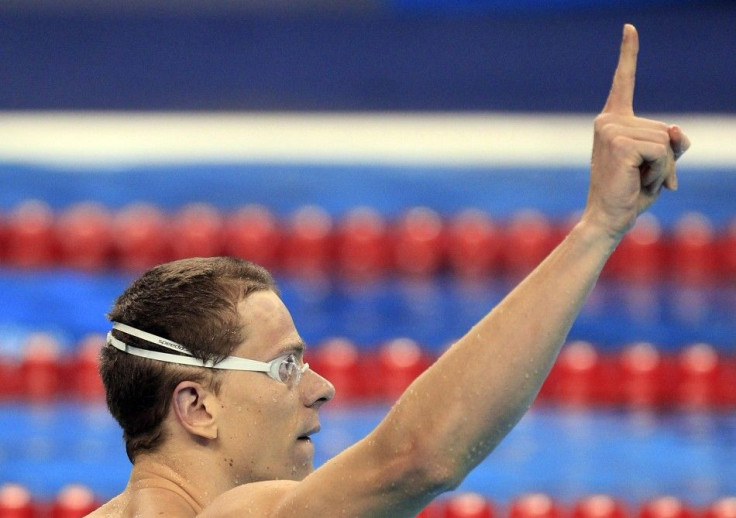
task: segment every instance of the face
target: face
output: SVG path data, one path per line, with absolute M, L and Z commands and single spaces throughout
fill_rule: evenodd
M 334 395 L 334 388 L 329 382 L 308 368 L 302 375 L 300 382 L 292 387 L 273 379 L 264 373 L 240 371 L 224 371 L 218 399 L 221 407 L 218 420 L 218 436 L 222 467 L 233 475 L 233 485 L 262 480 L 289 479 L 299 481 L 313 470 L 313 444 L 307 436 L 319 429 L 318 409 Z M 238 307 L 245 328 L 246 340 L 231 353 L 235 356 L 267 362 L 289 353 L 295 353 L 301 366 L 303 344 L 288 310 L 278 296 L 269 290 L 250 294 Z

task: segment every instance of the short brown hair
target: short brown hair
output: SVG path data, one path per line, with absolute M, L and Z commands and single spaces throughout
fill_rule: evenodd
M 269 290 L 279 294 L 274 279 L 264 268 L 244 260 L 226 257 L 184 259 L 156 266 L 134 281 L 115 302 L 108 316 L 111 321 L 125 324 L 184 345 L 196 358 L 207 361 L 218 361 L 229 355 L 246 337 L 237 308 L 238 303 L 253 292 Z M 161 423 L 168 412 L 174 388 L 181 382 L 187 380 L 205 383 L 217 390 L 217 373 L 208 369 L 179 366 L 131 355 L 107 345 L 101 352 L 100 372 L 105 386 L 108 409 L 122 427 L 127 456 L 133 463 L 138 452 L 155 450 L 162 440 Z M 152 344 L 115 330 L 115 337 L 130 345 L 153 350 L 163 350 Z

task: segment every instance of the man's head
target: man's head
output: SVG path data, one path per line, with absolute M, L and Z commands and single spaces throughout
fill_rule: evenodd
M 288 312 L 279 298 L 274 280 L 266 270 L 246 261 L 229 258 L 197 258 L 177 261 L 155 267 L 133 282 L 117 300 L 109 315 L 111 320 L 183 345 L 196 358 L 203 361 L 217 362 L 232 354 L 268 361 L 275 359 L 267 356 L 281 344 L 263 342 L 267 340 L 281 340 L 286 334 L 292 345 L 301 342 Z M 233 373 L 198 367 L 187 367 L 139 357 L 108 346 L 102 350 L 101 373 L 106 387 L 108 407 L 123 429 L 128 456 L 133 462 L 139 453 L 157 450 L 164 439 L 163 421 L 173 406 L 181 418 L 181 411 L 177 404 L 186 406 L 187 394 L 201 395 L 204 391 L 216 396 L 225 385 L 224 396 L 235 390 L 224 380 L 233 378 L 238 386 L 249 382 L 257 385 L 263 373 Z M 172 353 L 166 349 L 116 329 L 112 334 L 125 344 L 147 350 Z M 322 379 L 324 388 L 317 399 L 328 400 L 332 389 Z M 256 293 L 255 302 L 265 300 L 267 308 L 260 304 L 253 305 L 250 300 Z M 276 322 L 280 326 L 280 335 L 272 329 Z M 219 426 L 228 421 L 222 416 Z M 279 384 L 266 376 L 262 376 L 268 381 Z M 193 435 L 200 432 L 194 427 Z M 303 389 L 311 387 L 308 382 Z
M 108 317 L 113 320 L 185 345 L 195 357 L 204 360 L 219 360 L 230 354 L 243 340 L 244 331 L 237 309 L 238 303 L 254 291 L 277 291 L 274 280 L 266 270 L 249 262 L 230 258 L 191 258 L 164 264 L 153 268 L 134 281 L 116 301 Z M 205 383 L 218 390 L 218 374 L 205 369 L 183 368 L 129 355 L 108 346 L 103 348 L 100 371 L 106 388 L 108 407 L 123 429 L 128 457 L 133 461 L 138 453 L 156 448 L 161 442 L 161 423 L 168 410 L 173 389 L 185 378 Z M 128 344 L 151 350 L 166 351 L 143 340 L 114 331 L 115 336 Z

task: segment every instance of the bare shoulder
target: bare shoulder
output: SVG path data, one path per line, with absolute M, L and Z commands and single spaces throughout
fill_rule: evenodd
M 219 496 L 199 514 L 196 518 L 221 518 L 249 516 L 268 516 L 288 492 L 296 487 L 300 482 L 286 480 L 277 480 L 245 484 L 232 489 Z
M 174 492 L 159 488 L 152 488 L 148 490 L 139 490 L 132 494 L 126 492 L 114 498 L 86 517 L 89 518 L 159 518 L 163 516 L 168 516 L 180 518 L 193 518 L 196 514 L 191 505 Z
M 87 516 L 86 518 L 106 518 L 120 517 L 124 516 L 125 508 L 127 507 L 129 498 L 126 494 L 121 494 L 109 501 Z

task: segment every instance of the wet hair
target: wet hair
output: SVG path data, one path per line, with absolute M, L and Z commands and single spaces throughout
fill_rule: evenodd
M 154 267 L 133 282 L 115 302 L 108 316 L 111 321 L 125 324 L 184 345 L 196 358 L 207 361 L 218 361 L 231 354 L 234 349 L 246 339 L 247 330 L 243 327 L 237 307 L 252 292 L 269 290 L 279 294 L 275 281 L 267 270 L 251 262 L 229 257 L 183 259 Z M 219 388 L 219 376 L 216 370 L 175 365 L 131 355 L 108 345 L 102 348 L 100 370 L 105 389 L 108 408 L 122 428 L 128 458 L 134 463 L 136 455 L 145 451 L 154 451 L 163 441 L 162 423 L 168 412 L 175 387 L 184 380 L 202 383 L 217 392 Z M 171 353 L 172 352 L 114 329 L 115 337 L 132 346 Z

